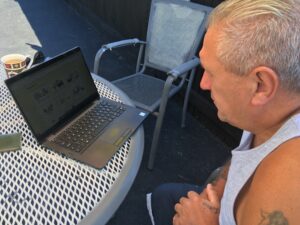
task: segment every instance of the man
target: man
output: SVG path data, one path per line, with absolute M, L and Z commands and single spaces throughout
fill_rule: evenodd
M 244 130 L 240 146 L 232 151 L 232 159 L 223 167 L 220 178 L 203 188 L 190 185 L 170 184 L 164 185 L 155 190 L 152 195 L 152 207 L 155 224 L 192 225 L 284 225 L 299 224 L 300 218 L 300 0 L 227 0 L 219 5 L 210 15 L 207 32 L 199 56 L 205 72 L 200 83 L 200 88 L 211 91 L 211 97 L 218 110 L 219 119 Z

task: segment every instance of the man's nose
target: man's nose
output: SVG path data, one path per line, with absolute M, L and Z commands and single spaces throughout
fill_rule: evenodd
M 209 77 L 206 72 L 204 72 L 200 82 L 200 88 L 204 90 L 210 90 L 211 88 L 211 83 Z

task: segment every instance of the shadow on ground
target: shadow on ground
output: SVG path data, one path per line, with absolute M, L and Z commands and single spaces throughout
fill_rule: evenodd
M 154 116 L 150 116 L 146 121 L 144 125 L 145 131 L 145 150 L 140 170 L 130 191 L 125 200 L 113 218 L 109 221 L 108 225 L 117 225 L 121 224 L 132 225 L 150 225 L 151 223 L 147 213 L 145 198 L 146 193 L 151 192 L 154 188 L 160 184 L 168 182 L 180 182 L 202 184 L 206 179 L 212 170 L 222 164 L 229 156 L 229 148 L 224 145 L 220 140 L 216 138 L 204 127 L 190 115 L 187 116 L 187 127 L 183 129 L 180 126 L 181 106 L 176 101 L 171 101 L 166 114 L 166 119 L 163 128 L 153 171 L 147 170 L 147 163 L 155 120 Z
M 157 153 L 154 170 L 150 171 L 146 168 L 155 120 L 155 116 L 151 116 L 144 122 L 145 134 L 145 150 L 141 167 L 134 183 L 127 197 L 113 217 L 107 225 L 145 225 L 150 224 L 146 209 L 145 194 L 152 191 L 157 185 L 167 182 L 174 182 L 203 183 L 210 172 L 221 164 L 229 155 L 229 148 L 214 136 L 197 120 L 188 113 L 187 118 L 187 125 L 185 129 L 180 128 L 181 102 L 172 100 L 168 106 Z M 93 59 L 98 48 L 103 44 L 120 39 L 120 35 L 111 29 L 100 32 L 96 30 L 62 0 L 46 0 L 42 1 L 28 0 L 13 1 L 9 0 L 1 0 L 0 8 L 10 9 L 1 15 L 1 30 L 5 33 L 1 36 L 0 49 L 2 54 L 12 53 L 17 50 L 24 54 L 32 54 L 32 50 L 40 50 L 47 56 L 51 57 L 75 46 L 80 46 L 91 70 L 93 63 Z M 121 56 L 122 52 L 116 52 L 110 57 L 104 59 L 101 72 L 105 79 L 111 80 L 123 73 L 129 73 L 135 66 L 129 57 Z M 14 28 L 13 32 L 5 26 L 9 24 Z

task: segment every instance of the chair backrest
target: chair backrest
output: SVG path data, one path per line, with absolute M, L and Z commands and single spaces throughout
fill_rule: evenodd
M 198 49 L 201 38 L 202 39 L 205 29 L 206 19 L 212 8 L 195 3 L 181 0 L 152 0 L 147 35 L 147 43 L 145 53 L 144 64 L 146 67 L 150 67 L 167 72 L 168 71 L 192 58 Z

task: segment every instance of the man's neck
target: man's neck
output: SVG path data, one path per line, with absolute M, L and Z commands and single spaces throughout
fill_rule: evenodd
M 249 132 L 253 133 L 253 138 L 252 142 L 251 147 L 256 147 L 262 144 L 272 137 L 282 126 L 282 125 L 294 115 L 300 113 L 300 94 L 296 93 L 287 92 L 282 89 L 280 89 L 277 94 L 272 101 L 267 105 L 256 112 L 256 115 L 253 115 L 252 122 L 252 126 Z
M 293 116 L 300 113 L 300 108 L 298 108 L 294 110 L 286 116 L 284 117 L 272 126 L 268 127 L 268 129 L 266 129 L 259 131 L 253 133 L 253 137 L 251 145 L 251 149 L 252 148 L 256 147 L 262 144 L 272 137 L 282 126 L 283 124 Z

